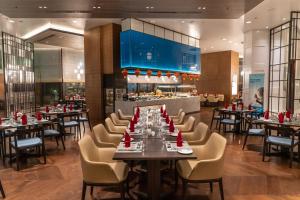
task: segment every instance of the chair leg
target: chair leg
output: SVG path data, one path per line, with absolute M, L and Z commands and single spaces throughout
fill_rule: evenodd
M 222 177 L 219 181 L 219 186 L 220 192 L 221 200 L 224 200 L 224 195 L 223 186 Z
M 212 128 L 214 119 L 212 118 L 210 126 L 210 130 Z
M 244 149 L 248 138 L 248 134 L 246 134 L 244 141 L 244 143 L 242 149 L 243 151 Z
M 64 151 L 65 150 L 65 146 L 63 136 L 61 136 L 61 140 L 63 147 Z
M 83 129 L 83 133 L 85 133 L 85 125 L 84 120 L 82 123 L 84 131 Z
M 93 193 L 93 189 L 94 189 L 92 185 L 90 188 L 90 194 L 92 197 Z
M 183 189 L 182 187 L 183 190 L 182 195 L 182 199 L 185 200 L 186 196 L 187 188 L 187 181 L 183 179 L 182 178 L 182 183 Z
M 2 198 L 5 198 L 6 197 L 2 184 L 0 180 L 0 189 L 2 196 Z
M 213 182 L 209 182 L 210 186 L 210 192 L 213 192 Z
M 57 144 L 57 148 L 59 146 L 58 139 L 56 136 L 55 139 Z
M 86 189 L 87 186 L 85 182 L 83 181 L 82 191 L 82 195 L 81 200 L 84 200 L 85 199 Z
M 91 132 L 92 131 L 92 127 L 91 126 L 90 120 L 88 118 L 88 122 L 89 126 Z
M 290 150 L 290 156 L 289 167 L 292 168 L 293 158 L 293 147 L 291 147 Z
M 15 148 L 16 158 L 17 171 L 19 171 L 19 151 L 16 149 Z
M 42 147 L 42 151 L 44 159 L 44 164 L 46 164 L 46 154 L 45 145 L 43 142 Z
M 120 190 L 121 200 L 124 200 L 125 198 L 125 194 L 124 183 L 122 183 L 124 182 L 120 183 Z
M 267 144 L 264 140 L 263 149 L 263 154 L 262 161 L 264 162 L 265 161 L 265 157 L 267 145 Z

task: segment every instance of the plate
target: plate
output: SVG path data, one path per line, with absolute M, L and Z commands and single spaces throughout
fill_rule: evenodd
M 192 154 L 193 152 L 194 151 L 190 148 L 179 148 L 177 151 L 178 153 L 188 155 L 188 154 Z
M 178 135 L 178 133 L 175 132 L 168 134 L 173 137 L 177 137 Z
M 124 136 L 122 139 L 123 143 L 125 140 Z M 132 138 L 131 138 L 130 137 L 131 141 L 135 140 Z

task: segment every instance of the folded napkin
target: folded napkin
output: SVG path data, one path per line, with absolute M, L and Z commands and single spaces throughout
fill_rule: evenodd
M 265 119 L 269 119 L 269 110 L 266 110 L 264 113 L 264 117 Z
M 40 112 L 37 112 L 36 114 L 36 118 L 38 121 L 42 120 L 42 116 Z
M 182 147 L 183 143 L 183 139 L 181 131 L 181 129 L 178 133 L 176 140 L 177 146 L 178 147 Z
M 129 128 L 131 132 L 134 132 L 135 129 L 134 124 L 135 124 L 133 118 L 130 122 L 130 128 Z
M 73 103 L 71 103 L 69 108 L 71 112 L 73 109 Z
M 49 113 L 49 107 L 47 105 L 45 109 L 46 113 Z
M 66 105 L 64 105 L 63 110 L 63 112 L 66 112 Z
M 124 140 L 125 138 L 124 143 L 125 141 L 125 146 L 126 148 L 130 147 L 131 140 L 130 136 L 126 130 L 124 134 Z
M 291 112 L 288 110 L 286 113 L 286 118 L 291 119 Z
M 236 104 L 232 104 L 232 111 L 235 111 L 236 109 Z
M 172 119 L 171 119 L 169 127 L 169 132 L 173 133 L 175 129 L 174 124 Z
M 242 103 L 239 104 L 241 109 L 242 111 L 244 108 L 244 104 Z
M 26 125 L 27 123 L 27 115 L 25 114 L 23 114 L 21 118 L 22 125 Z
M 140 109 L 138 105 L 136 109 L 136 114 L 139 119 L 140 116 Z
M 18 118 L 17 111 L 14 113 L 14 119 L 16 122 Z
M 166 110 L 164 110 L 163 113 L 163 117 L 166 118 L 167 114 Z
M 224 108 L 227 109 L 228 109 L 228 105 L 229 104 L 225 103 Z
M 284 115 L 281 111 L 278 115 L 278 119 L 279 123 L 283 123 L 284 121 Z
M 248 110 L 252 110 L 252 105 L 250 103 L 248 106 Z
M 170 119 L 168 115 L 166 115 L 166 123 L 169 124 L 170 123 Z
M 163 107 L 161 107 L 160 110 L 161 114 L 164 112 Z

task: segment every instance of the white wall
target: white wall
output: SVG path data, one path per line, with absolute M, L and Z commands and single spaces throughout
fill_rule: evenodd
M 255 102 L 251 102 L 249 94 L 249 75 L 254 74 L 265 73 L 264 90 L 264 107 L 266 108 L 268 104 L 268 85 L 269 51 L 269 30 L 256 30 L 254 31 L 249 31 L 245 33 L 244 38 L 244 62 L 243 69 L 244 73 L 243 82 L 243 96 L 245 104 L 253 103 Z

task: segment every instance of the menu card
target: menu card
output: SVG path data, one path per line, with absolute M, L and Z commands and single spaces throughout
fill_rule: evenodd
M 120 142 L 120 143 L 117 148 L 116 152 L 121 153 L 138 153 L 142 152 L 143 147 L 143 143 L 141 141 L 139 142 L 131 142 L 131 143 L 130 147 L 126 147 L 125 144 L 125 142 Z

